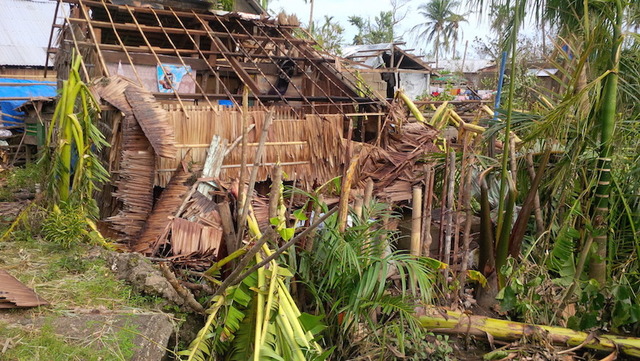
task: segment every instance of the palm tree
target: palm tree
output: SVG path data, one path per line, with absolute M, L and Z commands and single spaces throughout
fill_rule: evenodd
M 612 194 L 611 171 L 617 157 L 613 142 L 614 132 L 620 125 L 618 112 L 619 70 L 621 46 L 624 35 L 622 30 L 624 14 L 635 14 L 639 7 L 637 2 L 615 0 L 608 2 L 573 0 L 524 0 L 513 10 L 522 15 L 525 9 L 530 10 L 537 21 L 546 21 L 555 25 L 563 39 L 570 39 L 569 49 L 584 49 L 583 54 L 573 61 L 578 67 L 570 73 L 570 85 L 557 106 L 546 114 L 545 126 L 548 131 L 536 133 L 538 140 L 543 134 L 565 145 L 567 154 L 578 154 L 586 159 L 584 179 L 571 178 L 567 173 L 560 172 L 560 162 L 555 167 L 557 177 L 552 182 L 569 192 L 578 188 L 593 196 L 587 199 L 577 199 L 575 203 L 583 212 L 587 230 L 581 236 L 581 250 L 576 267 L 575 281 L 579 281 L 586 260 L 590 259 L 589 276 L 604 286 L 614 265 L 606 265 L 615 255 L 607 253 L 616 243 L 611 236 L 615 225 L 611 223 L 610 200 Z M 511 5 L 508 0 L 485 1 L 479 0 L 476 5 L 490 4 L 493 8 Z M 582 119 L 578 134 L 579 140 L 567 132 L 575 119 Z M 571 115 L 566 111 L 570 103 L 576 114 Z M 569 61 L 578 55 L 566 54 Z M 520 26 L 522 22 L 512 23 L 508 26 Z M 559 204 L 559 209 L 568 206 Z
M 452 19 L 459 19 L 460 15 L 456 15 L 453 10 L 461 4 L 458 0 L 431 0 L 427 3 L 422 4 L 418 7 L 418 11 L 426 21 L 415 26 L 410 30 L 417 33 L 417 38 L 425 38 L 425 43 L 432 43 L 435 54 L 435 68 L 438 68 L 439 56 L 440 49 L 446 50 L 452 35 L 454 35 L 452 31 L 455 27 L 455 35 L 457 39 L 457 23 L 454 28 L 450 26 Z M 457 22 L 464 21 L 465 20 L 463 19 Z
M 468 14 L 457 14 L 451 13 L 447 20 L 448 23 L 446 27 L 445 32 L 446 33 L 445 37 L 452 39 L 453 43 L 452 48 L 452 58 L 455 58 L 456 52 L 457 42 L 459 38 L 459 25 L 463 22 L 467 22 L 467 19 L 464 17 Z

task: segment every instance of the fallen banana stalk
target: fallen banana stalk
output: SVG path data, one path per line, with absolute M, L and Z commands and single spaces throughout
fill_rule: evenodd
M 630 356 L 640 357 L 640 338 L 636 338 L 612 335 L 602 335 L 596 336 L 592 334 L 559 327 L 529 324 L 466 314 L 432 306 L 425 307 L 425 315 L 419 317 L 420 324 L 427 329 L 437 333 L 460 334 L 469 334 L 483 337 L 488 334 L 497 339 L 508 341 L 518 340 L 525 336 L 529 336 L 537 334 L 547 334 L 552 343 L 559 345 L 576 346 L 581 345 L 590 349 L 606 351 L 612 351 L 617 350 Z
M 411 112 L 414 116 L 419 122 L 426 123 L 426 119 L 425 119 L 423 114 L 422 113 L 415 104 L 403 91 L 399 90 L 396 92 L 396 96 L 400 98 L 407 106 Z

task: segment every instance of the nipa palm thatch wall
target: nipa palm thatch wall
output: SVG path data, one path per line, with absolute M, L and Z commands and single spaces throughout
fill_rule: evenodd
M 305 183 L 324 182 L 341 174 L 343 154 L 343 117 L 339 115 L 306 115 L 304 119 L 295 119 L 291 113 L 283 108 L 273 109 L 274 117 L 269 130 L 258 174 L 258 181 L 269 179 L 275 163 L 280 163 L 285 173 Z M 164 106 L 168 113 L 168 122 L 173 127 L 177 151 L 175 159 L 156 157 L 156 185 L 163 187 L 167 185 L 180 160 L 189 152 L 194 163 L 203 165 L 212 136 L 217 135 L 231 144 L 242 135 L 242 112 L 232 108 L 203 106 L 186 106 L 184 110 L 175 105 L 165 104 Z M 259 139 L 268 111 L 263 108 L 249 108 L 247 127 L 254 126 L 247 135 L 247 161 L 249 165 L 253 163 Z M 242 161 L 242 147 L 240 143 L 229 152 L 224 161 L 221 174 L 221 180 L 229 180 L 238 177 Z

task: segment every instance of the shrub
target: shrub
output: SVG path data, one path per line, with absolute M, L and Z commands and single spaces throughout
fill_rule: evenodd
M 62 202 L 60 207 L 54 206 L 52 210 L 44 221 L 42 227 L 42 236 L 46 241 L 59 244 L 66 248 L 70 247 L 74 244 L 88 240 L 87 223 L 85 212 L 82 207 L 72 205 Z

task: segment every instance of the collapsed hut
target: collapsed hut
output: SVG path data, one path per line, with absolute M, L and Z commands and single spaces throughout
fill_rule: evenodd
M 221 230 L 221 221 L 208 192 L 199 188 L 201 197 L 185 205 L 185 198 L 200 197 L 189 190 L 195 170 L 206 168 L 207 156 L 216 151 L 224 154 L 214 172 L 207 176 L 220 185 L 241 177 L 243 165 L 253 162 L 265 124 L 269 123 L 256 181 L 267 181 L 277 163 L 300 186 L 307 188 L 341 175 L 348 160 L 345 156 L 347 138 L 374 138 L 384 124 L 386 101 L 371 97 L 370 89 L 353 81 L 354 75 L 336 70 L 334 58 L 317 49 L 317 44 L 304 34 L 296 19 L 282 15 L 274 19 L 255 14 L 210 10 L 203 1 L 183 2 L 147 1 L 133 5 L 126 2 L 70 0 L 68 13 L 63 6 L 55 17 L 64 19 L 61 35 L 56 53 L 55 67 L 61 80 L 67 75 L 74 52 L 83 55 L 81 74 L 92 86 L 94 96 L 101 101 L 101 127 L 111 145 L 101 156 L 112 177 L 97 197 L 102 219 L 101 228 L 106 234 L 125 242 L 134 250 L 152 254 L 170 231 L 176 240 L 182 230 L 192 227 L 202 234 Z M 191 206 L 208 215 L 188 224 L 178 221 L 167 224 L 167 218 L 180 218 L 177 213 L 188 212 Z M 188 247 L 182 254 L 194 251 Z

